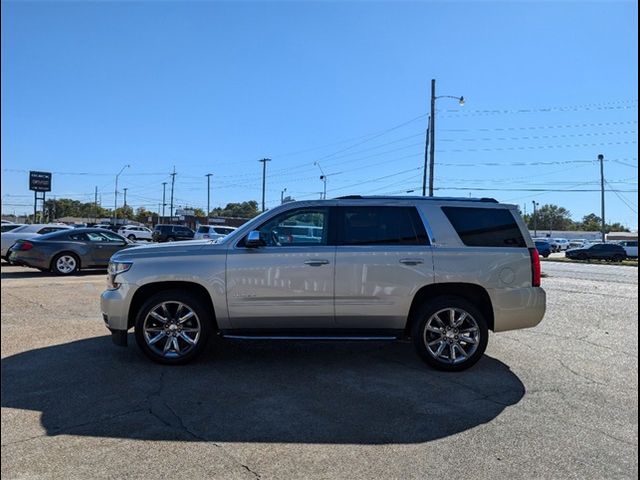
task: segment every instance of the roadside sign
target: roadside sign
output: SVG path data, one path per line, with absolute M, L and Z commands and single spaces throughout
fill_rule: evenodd
M 47 192 L 51 191 L 51 182 L 52 174 L 49 172 L 33 171 L 29 171 L 29 189 L 33 191 L 40 192 Z

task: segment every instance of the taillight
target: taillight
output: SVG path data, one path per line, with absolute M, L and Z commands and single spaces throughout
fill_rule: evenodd
M 529 249 L 531 261 L 532 275 L 532 287 L 541 287 L 541 266 L 540 257 L 538 252 L 536 248 L 531 248 Z
M 28 242 L 21 242 L 20 244 L 19 242 L 18 250 L 23 251 L 27 251 L 33 248 L 34 245 L 32 243 Z

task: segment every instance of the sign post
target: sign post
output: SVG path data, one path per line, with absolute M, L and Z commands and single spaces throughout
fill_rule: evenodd
M 31 171 L 29 173 L 29 189 L 34 191 L 34 210 L 33 223 L 36 223 L 38 192 L 42 193 L 40 200 L 42 200 L 42 216 L 43 222 L 45 215 L 45 193 L 51 191 L 51 180 L 52 176 L 51 172 Z

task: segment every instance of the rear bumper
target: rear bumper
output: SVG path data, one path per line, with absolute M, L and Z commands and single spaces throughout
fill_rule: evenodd
M 29 255 L 21 252 L 8 250 L 8 259 L 12 264 L 35 268 L 49 269 L 50 265 L 50 259 L 40 255 Z
M 494 331 L 497 332 L 528 328 L 534 327 L 540 323 L 544 316 L 546 309 L 546 292 L 541 287 L 528 287 L 530 288 L 510 289 L 503 289 L 489 290 L 489 294 L 491 298 L 494 312 Z

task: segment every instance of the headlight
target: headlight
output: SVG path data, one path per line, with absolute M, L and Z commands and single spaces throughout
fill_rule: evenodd
M 107 289 L 114 290 L 119 288 L 120 284 L 115 281 L 116 276 L 121 273 L 128 271 L 131 267 L 133 263 L 127 262 L 109 262 L 108 267 L 108 272 L 107 285 L 108 283 Z
M 111 275 L 115 276 L 116 275 L 127 271 L 131 268 L 132 264 L 131 262 L 109 262 L 108 267 L 108 274 Z

